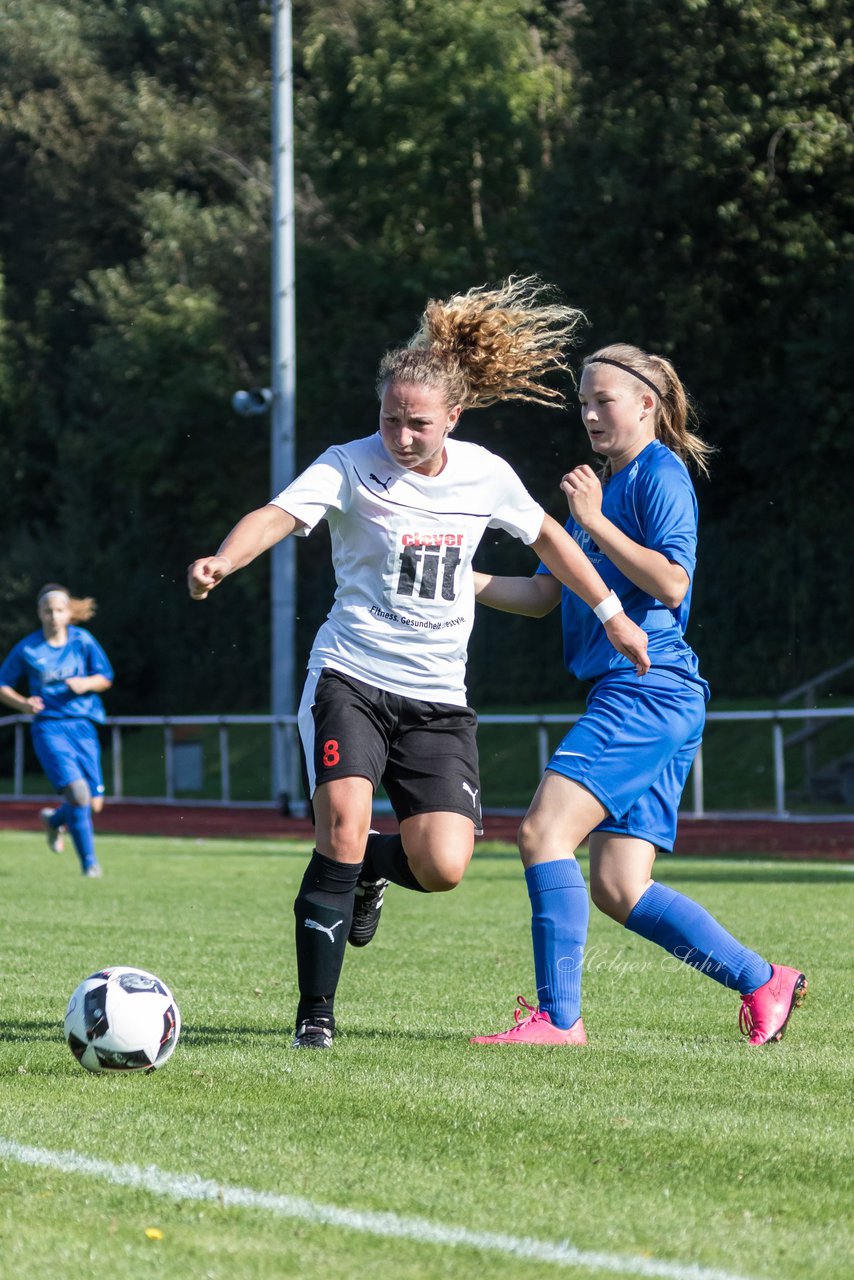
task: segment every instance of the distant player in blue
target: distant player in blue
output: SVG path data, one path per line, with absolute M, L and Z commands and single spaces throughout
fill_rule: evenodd
M 96 610 L 93 599 L 76 599 L 59 584 L 47 584 L 37 595 L 37 611 L 42 627 L 17 643 L 0 667 L 0 700 L 14 710 L 34 716 L 31 728 L 34 749 L 47 777 L 65 802 L 58 808 L 40 811 L 50 847 L 55 853 L 64 851 L 63 832 L 70 832 L 84 875 L 95 878 L 103 874 L 95 853 L 92 814 L 102 809 L 104 789 L 96 725 L 106 720 L 100 694 L 111 687 L 114 673 L 106 654 L 90 632 L 75 623 L 88 620 Z M 28 694 L 18 693 L 14 687 L 26 679 Z
M 587 1043 L 581 1016 L 581 977 L 589 914 L 587 889 L 574 853 L 589 838 L 591 897 L 603 913 L 742 996 L 741 1029 L 754 1046 L 781 1039 L 793 1007 L 800 1005 L 808 983 L 797 969 L 771 964 L 741 944 L 698 904 L 651 878 L 656 851 L 673 849 L 680 797 L 702 735 L 708 688 L 699 674 L 696 656 L 684 639 L 696 558 L 697 504 L 686 462 L 706 472 L 710 448 L 692 429 L 689 399 L 670 361 L 620 343 L 602 349 L 584 360 L 579 390 L 582 416 L 593 450 L 605 459 L 600 478 L 585 464 L 568 473 L 561 482 L 571 510 L 566 527 L 612 592 L 612 603 L 647 632 L 650 671 L 642 676 L 601 638 L 601 630 L 543 565 L 531 579 L 475 575 L 478 602 L 528 616 L 543 616 L 561 602 L 566 665 L 577 678 L 591 683 L 586 712 L 556 748 L 518 835 L 532 912 L 532 935 L 539 1006 L 522 1001 L 511 1030 L 474 1038 L 473 1043 L 579 1045 Z M 607 616 L 607 599 L 595 612 Z

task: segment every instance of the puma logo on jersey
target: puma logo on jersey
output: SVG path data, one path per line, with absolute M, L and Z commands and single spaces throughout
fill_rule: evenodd
M 378 476 L 373 473 L 369 473 L 369 478 L 382 486 L 384 490 L 388 493 L 389 489 L 389 485 L 392 479 L 391 475 L 385 481 L 381 480 Z
M 463 781 L 461 785 L 464 791 L 465 791 L 471 796 L 473 805 L 476 809 L 477 803 L 478 789 L 473 789 L 467 782 Z
M 329 938 L 331 942 L 335 942 L 334 931 L 343 923 L 343 919 L 338 921 L 330 927 L 323 926 L 323 925 L 311 918 L 305 918 L 304 925 L 306 928 L 318 930 L 326 934 Z

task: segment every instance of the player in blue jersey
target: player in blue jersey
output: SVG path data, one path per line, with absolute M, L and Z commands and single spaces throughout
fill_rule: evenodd
M 50 849 L 58 853 L 64 850 L 64 832 L 70 833 L 84 876 L 98 879 L 103 873 L 96 856 L 92 815 L 102 809 L 104 791 L 97 726 L 106 718 L 100 694 L 112 686 L 114 672 L 101 646 L 88 630 L 76 624 L 89 620 L 95 609 L 94 600 L 73 598 L 65 587 L 50 583 L 37 594 L 37 612 L 42 627 L 17 643 L 0 666 L 0 700 L 16 711 L 33 716 L 31 730 L 34 749 L 48 779 L 64 801 L 57 809 L 42 809 L 41 816 Z M 26 682 L 28 693 L 19 693 L 14 686 Z
M 531 907 L 537 1008 L 520 999 L 514 1027 L 498 1034 L 474 1037 L 473 1043 L 582 1045 L 587 1041 L 581 1015 L 581 980 L 589 911 L 586 886 L 574 853 L 589 838 L 590 892 L 595 905 L 616 921 L 742 996 L 741 1029 L 755 1045 L 781 1039 L 792 1009 L 800 1004 L 808 984 L 798 969 L 772 964 L 740 943 L 700 905 L 651 878 L 656 851 L 673 849 L 679 800 L 703 730 L 708 689 L 698 670 L 697 658 L 685 639 L 696 555 L 697 505 L 686 462 L 706 473 L 710 447 L 693 431 L 690 402 L 670 361 L 618 343 L 585 358 L 579 388 L 582 418 L 594 451 L 605 459 L 600 477 L 587 464 L 573 469 L 561 481 L 571 512 L 566 528 L 630 616 L 648 635 L 649 672 L 641 676 L 616 651 L 601 644 L 599 632 L 543 565 L 531 579 L 475 575 L 479 603 L 530 616 L 543 616 L 561 602 L 566 665 L 575 676 L 592 684 L 586 711 L 556 748 L 518 835 Z
M 295 901 L 298 1000 L 294 1048 L 331 1049 L 335 1030 L 334 1002 L 347 942 L 363 947 L 373 935 L 387 882 L 422 892 L 447 892 L 459 883 L 471 857 L 481 809 L 474 712 L 467 704 L 465 682 L 467 644 L 475 612 L 472 557 L 487 529 L 501 527 L 530 546 L 574 592 L 630 665 L 646 671 L 646 634 L 609 603 L 607 619 L 596 620 L 609 593 L 591 562 L 530 495 L 507 463 L 487 450 L 451 435 L 463 410 L 510 399 L 561 405 L 562 398 L 543 376 L 564 366 L 565 347 L 580 317 L 576 310 L 554 302 L 539 281 L 510 279 L 496 289 L 479 289 L 428 305 L 411 344 L 386 354 L 378 372 L 379 430 L 328 450 L 268 504 L 242 518 L 214 555 L 195 560 L 188 572 L 190 596 L 201 601 L 227 576 L 288 535 L 307 535 L 323 519 L 329 525 L 337 591 L 330 613 L 315 638 L 298 718 L 316 827 L 316 846 Z M 399 835 L 369 835 L 373 793 L 382 781 L 399 820 Z

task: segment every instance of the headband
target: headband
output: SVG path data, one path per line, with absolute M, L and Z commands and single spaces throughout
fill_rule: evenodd
M 54 585 L 56 586 L 51 586 L 41 592 L 37 598 L 37 604 L 40 604 L 43 599 L 52 594 L 63 594 L 70 603 L 71 598 L 68 592 L 62 586 Z
M 590 364 L 595 362 L 608 364 L 618 368 L 628 373 L 637 378 L 650 388 L 661 399 L 662 393 L 655 383 L 641 373 L 629 366 L 616 360 L 605 357 L 595 356 L 588 359 L 585 363 Z

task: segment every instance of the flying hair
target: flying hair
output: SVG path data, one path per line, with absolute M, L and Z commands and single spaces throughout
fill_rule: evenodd
M 76 624 L 88 621 L 94 616 L 97 606 L 94 597 L 79 598 L 73 597 L 65 586 L 57 583 L 47 583 L 38 590 L 36 601 L 38 607 L 45 596 L 55 592 L 61 592 L 68 598 L 72 623 Z
M 627 380 L 633 377 L 641 391 L 644 384 L 655 392 L 654 421 L 656 436 L 688 465 L 693 465 L 704 477 L 709 475 L 709 459 L 717 449 L 701 438 L 696 429 L 698 424 L 696 412 L 689 396 L 671 362 L 663 356 L 647 353 L 634 345 L 617 343 L 608 345 L 585 357 L 582 363 L 582 370 L 598 363 L 617 367 Z M 604 477 L 610 476 L 610 462 L 606 460 L 603 467 Z
M 553 374 L 568 372 L 567 355 L 577 329 L 585 318 L 582 312 L 561 302 L 556 290 L 535 276 L 509 277 L 498 286 L 479 286 L 444 300 L 429 300 L 417 331 L 406 346 L 387 352 L 380 363 L 376 384 L 379 396 L 390 382 L 436 387 L 443 391 L 448 406 L 459 404 L 464 408 L 483 408 L 500 401 L 518 400 L 555 408 L 565 408 L 565 392 L 545 381 Z

